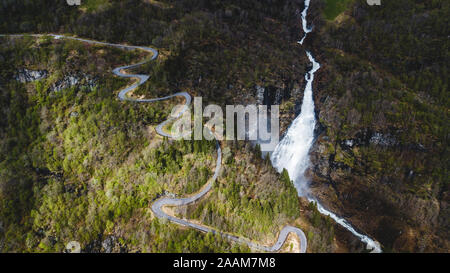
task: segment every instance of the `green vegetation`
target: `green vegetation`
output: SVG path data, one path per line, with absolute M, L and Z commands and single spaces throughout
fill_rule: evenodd
M 164 193 L 183 195 L 196 192 L 211 175 L 215 162 L 214 142 L 174 142 L 156 136 L 153 127 L 166 118 L 175 100 L 151 104 L 124 103 L 117 100 L 115 91 L 129 83 L 109 73 L 116 65 L 132 63 L 144 57 L 142 53 L 48 38 L 26 37 L 22 39 L 0 39 L 0 125 L 0 244 L 3 251 L 61 251 L 69 240 L 79 240 L 85 251 L 105 251 L 101 245 L 106 238 L 114 238 L 114 251 L 194 252 L 250 251 L 243 247 L 218 238 L 155 219 L 148 206 Z M 322 65 L 317 75 L 314 94 L 320 123 L 318 142 L 312 151 L 312 188 L 326 197 L 332 210 L 342 215 L 349 215 L 358 228 L 379 240 L 387 251 L 448 251 L 448 180 L 448 125 L 449 2 L 444 0 L 420 1 L 405 0 L 387 1 L 377 7 L 367 5 L 366 0 L 344 1 L 312 1 L 309 20 L 314 20 L 315 32 L 306 43 Z M 301 32 L 297 11 L 303 7 L 294 1 L 249 0 L 211 1 L 190 0 L 126 1 L 83 1 L 82 7 L 70 7 L 63 1 L 4 1 L 0 7 L 0 33 L 66 33 L 99 40 L 157 47 L 161 54 L 159 60 L 137 69 L 153 77 L 134 94 L 153 97 L 184 91 L 204 97 L 204 103 L 227 104 L 252 102 L 257 84 L 272 94 L 282 94 L 283 123 L 289 122 L 301 97 L 301 88 L 308 60 L 296 42 Z M 295 190 L 285 174 L 279 175 L 259 155 L 260 151 L 247 145 L 224 143 L 224 168 L 211 193 L 191 206 L 176 209 L 175 213 L 250 239 L 271 242 L 284 224 L 293 223 L 307 231 L 312 251 L 334 251 L 337 229 L 312 206 L 305 205 L 300 213 Z M 24 85 L 13 78 L 20 68 L 48 71 L 49 77 Z M 52 87 L 71 74 L 83 78 L 79 85 L 52 92 Z M 337 24 L 329 22 L 345 11 L 349 14 Z M 84 78 L 85 74 L 94 79 L 95 85 L 91 90 Z
M 317 145 L 323 147 L 323 152 L 313 155 L 314 163 L 321 167 L 315 169 L 315 180 L 321 184 L 325 183 L 333 186 L 323 190 L 331 196 L 342 196 L 353 195 L 351 199 L 335 198 L 333 206 L 343 214 L 357 214 L 355 218 L 364 223 L 361 227 L 371 232 L 384 246 L 387 251 L 440 251 L 448 249 L 448 211 L 447 207 L 449 181 L 448 177 L 449 147 L 448 135 L 449 111 L 448 84 L 449 44 L 447 29 L 450 6 L 448 1 L 384 1 L 381 6 L 369 6 L 364 0 L 359 0 L 352 6 L 351 17 L 338 25 L 325 21 L 316 24 L 322 25 L 319 38 L 312 42 L 312 47 L 321 49 L 318 59 L 323 64 L 318 77 L 326 75 L 320 83 L 317 96 L 320 121 L 325 129 Z M 428 235 L 426 246 L 422 246 L 409 235 L 405 235 L 407 230 Z M 363 219 L 377 219 L 369 222 Z M 354 144 L 348 145 L 349 140 Z
M 154 218 L 149 207 L 155 199 L 166 193 L 181 196 L 198 191 L 211 176 L 216 156 L 213 142 L 176 142 L 158 137 L 152 128 L 167 117 L 176 100 L 150 104 L 123 103 L 116 99 L 116 91 L 130 82 L 112 76 L 110 71 L 118 65 L 133 63 L 144 57 L 142 53 L 89 45 L 73 41 L 26 37 L 19 39 L 1 38 L 0 60 L 1 110 L 6 118 L 0 124 L 0 220 L 2 251 L 47 252 L 63 250 L 67 241 L 78 240 L 84 251 L 107 251 L 101 244 L 110 239 L 114 241 L 113 251 L 174 252 L 209 252 L 250 251 L 245 247 L 211 235 L 207 235 Z M 287 86 L 305 70 L 305 56 L 295 49 L 297 44 L 284 42 L 291 37 L 294 42 L 298 32 L 297 19 L 287 0 L 282 4 L 257 1 L 246 2 L 198 1 L 129 1 L 88 1 L 78 8 L 69 6 L 64 2 L 52 3 L 33 1 L 17 1 L 0 6 L 0 33 L 7 33 L 67 33 L 97 40 L 157 46 L 161 54 L 158 60 L 136 69 L 153 77 L 134 94 L 155 97 L 181 90 L 204 97 L 204 103 L 228 104 L 238 101 L 252 93 L 256 84 Z M 198 215 L 206 208 L 217 214 L 204 223 L 219 228 L 223 222 L 240 226 L 224 228 L 253 240 L 272 240 L 281 227 L 298 217 L 298 202 L 295 190 L 287 179 L 281 179 L 267 162 L 249 155 L 256 151 L 240 143 L 246 147 L 245 154 L 236 147 L 214 189 L 197 210 Z M 96 80 L 92 90 L 84 83 L 54 92 L 52 87 L 71 75 L 81 76 L 87 75 Z M 25 84 L 15 81 L 14 76 L 20 68 L 48 71 L 49 77 Z M 238 177 L 247 163 L 238 158 L 252 158 L 252 168 L 260 170 L 258 175 L 246 173 L 245 181 Z M 218 210 L 211 207 L 209 196 L 220 196 L 231 199 Z M 245 198 L 240 202 L 241 191 Z
M 354 0 L 324 0 L 325 4 L 325 6 L 323 10 L 324 15 L 327 20 L 333 20 L 340 14 L 346 10 Z
M 151 105 L 124 103 L 117 100 L 114 90 L 118 90 L 125 82 L 112 76 L 109 71 L 120 63 L 130 63 L 137 57 L 136 53 L 95 46 L 86 46 L 78 42 L 65 42 L 60 40 L 24 38 L 3 41 L 0 54 L 9 60 L 2 64 L 2 77 L 12 78 L 17 64 L 49 70 L 51 76 L 40 81 L 22 84 L 10 79 L 2 89 L 1 106 L 5 119 L 1 129 L 0 213 L 3 247 L 2 251 L 29 251 L 46 252 L 61 251 L 70 240 L 78 240 L 86 251 L 101 251 L 101 244 L 98 240 L 115 234 L 120 251 L 248 251 L 240 246 L 232 246 L 229 242 L 193 231 L 178 231 L 176 227 L 161 224 L 151 216 L 149 205 L 166 191 L 183 195 L 197 191 L 212 174 L 211 170 L 215 163 L 215 143 L 204 141 L 184 141 L 171 143 L 155 135 L 151 125 L 160 123 L 169 114 L 170 102 L 156 103 Z M 78 64 L 77 69 L 96 75 L 101 80 L 92 90 L 75 86 L 58 91 L 49 91 L 51 84 L 70 72 L 71 64 Z M 70 59 L 72 63 L 65 67 L 60 64 L 60 59 Z M 103 66 L 89 66 L 101 62 Z M 137 225 L 129 226 L 135 220 Z
M 318 210 L 316 203 L 310 202 L 308 206 L 308 210 L 307 215 L 308 219 L 312 224 L 308 229 L 307 233 L 307 237 L 310 251 L 315 253 L 334 252 L 335 250 L 334 242 L 333 241 L 335 237 L 335 227 L 337 225 L 331 217 L 322 215 Z
M 103 9 L 107 8 L 110 1 L 111 0 L 83 0 L 82 3 L 81 7 L 82 9 L 84 8 L 89 12 L 93 12 L 101 10 L 99 9 Z
M 237 234 L 242 234 L 247 238 L 258 241 L 268 241 L 273 243 L 277 238 L 279 230 L 289 222 L 293 222 L 299 215 L 297 193 L 285 170 L 279 178 L 268 162 L 264 162 L 249 144 L 236 142 L 233 146 L 224 148 L 224 158 L 223 173 L 207 198 L 200 200 L 197 204 L 188 206 L 187 217 L 200 220 L 201 222 L 221 230 Z
M 63 1 L 56 3 L 50 3 L 35 1 L 15 1 L 0 7 L 0 33 L 15 33 L 32 32 L 39 33 L 56 32 L 71 33 L 83 37 L 112 42 L 123 42 L 135 45 L 152 45 L 162 49 L 162 59 L 166 60 L 157 65 L 149 64 L 155 76 L 143 89 L 142 93 L 163 94 L 175 89 L 187 90 L 194 95 L 200 95 L 218 104 L 231 103 L 249 93 L 253 94 L 255 85 L 283 87 L 292 85 L 292 81 L 305 73 L 306 57 L 297 47 L 295 41 L 300 30 L 298 18 L 294 11 L 296 7 L 291 1 L 284 0 L 276 3 L 268 0 L 233 1 L 177 1 L 167 0 L 159 2 L 172 8 L 163 8 L 151 1 L 125 0 L 127 1 L 111 1 L 108 5 L 97 12 L 83 12 L 84 5 L 96 7 L 101 1 L 88 1 L 79 8 L 69 6 Z M 294 41 L 288 44 L 287 40 Z

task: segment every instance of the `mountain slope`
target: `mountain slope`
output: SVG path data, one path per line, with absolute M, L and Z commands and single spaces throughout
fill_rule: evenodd
M 349 219 L 355 225 L 381 242 L 387 251 L 407 251 L 412 252 L 449 251 L 448 173 L 449 151 L 448 132 L 449 112 L 448 87 L 449 40 L 448 23 L 450 4 L 446 1 L 403 1 L 382 1 L 382 6 L 368 6 L 365 1 L 357 1 L 344 13 L 331 21 L 322 19 L 323 4 L 315 2 L 315 24 L 320 30 L 308 44 L 318 53 L 322 68 L 319 72 L 316 98 L 317 112 L 320 124 L 317 130 L 318 138 L 312 153 L 313 166 L 310 174 L 313 178 L 312 189 L 324 203 Z

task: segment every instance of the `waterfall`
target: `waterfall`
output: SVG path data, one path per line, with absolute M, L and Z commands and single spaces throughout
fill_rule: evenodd
M 303 102 L 301 108 L 301 112 L 290 126 L 286 134 L 276 147 L 271 156 L 273 166 L 280 172 L 284 169 L 287 170 L 300 196 L 304 196 L 308 195 L 307 181 L 304 174 L 309 165 L 309 151 L 314 139 L 314 130 L 316 122 L 315 120 L 314 103 L 312 93 L 312 85 L 314 78 L 314 74 L 320 67 L 319 63 L 317 63 L 309 52 L 305 52 L 313 65 L 312 69 L 306 74 L 305 78 L 307 82 L 305 88 Z
M 302 26 L 304 33 L 304 35 L 302 39 L 297 43 L 302 44 L 307 36 L 307 34 L 311 32 L 312 30 L 312 28 L 308 28 L 307 26 L 307 22 L 306 18 L 307 14 L 309 8 L 310 0 L 305 0 L 304 5 L 305 5 L 304 9 L 301 14 L 302 20 Z
M 327 210 L 309 193 L 308 186 L 308 181 L 305 176 L 305 172 L 310 165 L 309 152 L 314 140 L 314 129 L 316 124 L 314 108 L 313 89 L 314 74 L 320 69 L 320 65 L 313 57 L 310 52 L 306 51 L 309 60 L 312 64 L 311 70 L 305 75 L 306 83 L 303 100 L 300 113 L 291 124 L 282 140 L 278 143 L 271 156 L 271 160 L 274 167 L 280 172 L 285 168 L 288 172 L 290 177 L 293 181 L 299 196 L 304 196 L 311 202 L 317 203 L 317 208 L 320 213 L 328 216 L 356 236 L 367 245 L 367 249 L 374 253 L 382 252 L 379 243 L 373 240 L 367 236 L 359 233 L 344 219 Z M 306 18 L 309 7 L 310 0 L 305 0 L 305 7 L 302 13 L 302 26 L 305 33 L 303 37 L 298 43 L 302 45 L 307 35 L 312 29 L 307 27 L 307 22 Z

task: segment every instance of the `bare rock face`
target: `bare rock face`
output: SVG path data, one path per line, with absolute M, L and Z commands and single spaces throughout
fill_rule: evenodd
M 113 250 L 115 244 L 116 238 L 113 236 L 108 236 L 102 243 L 102 248 L 105 253 L 111 253 Z
M 376 177 L 365 175 L 364 170 L 366 162 L 360 156 L 360 150 L 365 149 L 369 146 L 379 149 L 409 149 L 399 144 L 393 136 L 376 132 L 364 132 L 338 142 L 331 142 L 328 136 L 324 134 L 320 135 L 311 150 L 311 169 L 308 173 L 312 180 L 311 185 L 311 191 L 325 205 L 337 213 L 344 216 L 357 227 L 376 238 L 388 250 L 411 252 L 426 252 L 444 248 L 445 242 L 439 239 L 436 234 L 440 234 L 444 228 L 449 226 L 446 221 L 448 213 L 447 202 L 438 200 L 436 195 L 431 194 L 424 197 L 410 192 L 406 186 L 406 182 L 399 182 L 413 179 L 417 174 L 411 170 L 394 172 Z
M 18 70 L 16 75 L 15 78 L 18 81 L 22 83 L 25 83 L 43 79 L 47 78 L 49 74 L 47 70 L 31 70 L 24 68 Z
M 258 105 L 262 105 L 264 101 L 264 98 L 265 88 L 261 86 L 257 85 L 256 86 L 256 102 Z
M 280 105 L 280 133 L 284 134 L 286 130 L 289 126 L 293 119 L 299 114 L 303 97 L 303 91 L 298 82 L 292 80 L 288 80 L 284 82 L 277 86 L 269 84 L 265 85 L 256 85 L 254 90 L 255 90 L 254 96 L 252 102 L 258 105 L 267 105 L 269 112 L 272 105 Z M 304 83 L 300 81 L 301 84 Z
M 50 91 L 54 92 L 58 92 L 64 89 L 74 87 L 78 87 L 85 90 L 90 91 L 94 88 L 97 83 L 96 79 L 92 78 L 91 76 L 82 74 L 83 75 L 68 75 L 54 83 L 50 88 Z
M 389 135 L 384 135 L 381 133 L 374 133 L 372 137 L 370 139 L 370 143 L 377 145 L 388 146 L 393 146 L 397 144 L 397 142 L 394 138 Z
M 75 87 L 79 88 L 82 90 L 91 91 L 97 84 L 97 80 L 89 75 L 83 74 L 75 74 L 73 75 L 68 75 L 52 84 L 48 91 L 54 92 L 58 92 L 64 89 Z M 48 70 L 31 70 L 24 68 L 18 70 L 14 79 L 22 83 L 27 83 L 48 78 L 49 74 Z
M 268 86 L 264 88 L 263 99 L 263 104 L 268 105 L 277 105 L 281 104 L 283 100 L 286 100 L 290 98 L 292 89 L 288 87 L 282 88 L 269 85 L 270 86 Z

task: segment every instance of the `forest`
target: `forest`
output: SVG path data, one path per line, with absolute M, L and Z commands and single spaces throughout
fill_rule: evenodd
M 352 7 L 334 18 L 322 16 L 326 1 L 314 3 L 314 24 L 321 30 L 309 42 L 323 66 L 319 73 L 315 98 L 320 124 L 317 130 L 318 139 L 311 154 L 314 167 L 311 171 L 314 191 L 322 196 L 325 203 L 341 214 L 349 215 L 349 219 L 382 243 L 385 251 L 402 252 L 423 252 L 448 251 L 449 221 L 448 201 L 449 197 L 449 130 L 449 99 L 448 72 L 450 42 L 448 38 L 449 33 L 450 3 L 446 1 L 424 1 L 414 0 L 382 1 L 382 6 L 370 6 L 363 0 L 352 3 Z
M 197 192 L 212 175 L 215 165 L 215 143 L 211 141 L 174 141 L 158 136 L 153 128 L 166 119 L 177 100 L 141 105 L 118 101 L 116 92 L 130 82 L 113 76 L 111 70 L 119 65 L 130 64 L 149 57 L 142 53 L 60 39 L 28 37 L 0 39 L 0 112 L 4 118 L 0 120 L 0 252 L 63 252 L 68 241 L 79 240 L 83 252 L 251 252 L 249 248 L 214 235 L 183 228 L 153 216 L 149 205 L 164 195 L 181 197 Z M 317 119 L 316 140 L 310 153 L 312 166 L 307 175 L 311 181 L 311 191 L 331 210 L 345 217 L 362 232 L 378 240 L 386 252 L 449 252 L 449 197 L 448 80 L 450 3 L 445 0 L 410 0 L 382 1 L 382 6 L 370 6 L 364 1 L 312 0 L 308 20 L 313 30 L 303 46 L 312 51 L 321 65 L 313 86 Z M 150 80 L 133 93 L 137 96 L 158 97 L 183 91 L 218 105 L 255 103 L 258 89 L 264 90 L 264 102 L 280 104 L 282 134 L 299 111 L 309 62 L 297 41 L 302 36 L 300 16 L 304 1 L 290 0 L 168 0 L 154 1 L 126 0 L 83 0 L 80 7 L 70 6 L 64 1 L 0 0 L 0 33 L 57 33 L 103 41 L 156 47 L 160 54 L 158 60 L 139 67 L 135 72 L 150 74 Z M 286 172 L 277 173 L 258 148 L 245 142 L 223 142 L 223 168 L 209 195 L 194 204 L 173 209 L 175 214 L 248 239 L 268 244 L 274 241 L 281 227 L 290 224 L 303 229 L 308 237 L 308 252 L 362 252 L 364 248 L 360 241 L 318 211 L 315 205 L 298 196 Z
M 173 141 L 156 135 L 154 127 L 165 119 L 177 100 L 141 105 L 119 102 L 115 92 L 128 83 L 109 72 L 118 65 L 129 64 L 148 57 L 137 51 L 124 51 L 110 47 L 89 45 L 76 41 L 31 36 L 20 38 L 0 38 L 1 71 L 0 76 L 2 122 L 0 148 L 0 246 L 2 252 L 63 252 L 67 243 L 75 239 L 81 244 L 83 252 L 249 252 L 248 248 L 213 235 L 185 229 L 154 217 L 149 206 L 162 195 L 184 196 L 198 191 L 211 176 L 215 161 L 215 144 L 210 141 Z M 293 71 L 291 63 L 296 58 L 269 56 L 273 49 L 278 56 L 298 55 L 271 33 L 273 29 L 281 29 L 280 36 L 289 35 L 294 28 L 281 23 L 290 11 L 272 4 L 270 9 L 261 4 L 236 3 L 224 5 L 220 2 L 201 1 L 192 7 L 192 3 L 168 1 L 162 6 L 140 1 L 88 1 L 77 10 L 59 2 L 55 5 L 47 1 L 2 1 L 1 10 L 2 22 L 0 33 L 66 33 L 99 40 L 156 46 L 162 54 L 158 61 L 136 69 L 152 75 L 152 79 L 134 94 L 154 97 L 186 89 L 193 95 L 203 95 L 207 100 L 221 104 L 238 99 L 234 94 L 249 95 L 242 92 L 242 88 L 253 89 L 255 84 L 263 81 L 273 84 L 288 74 L 292 77 L 305 66 L 299 57 Z M 244 143 L 234 145 L 229 143 L 224 145 L 224 170 L 214 188 L 212 197 L 231 198 L 224 208 L 212 207 L 207 199 L 191 216 L 195 219 L 206 210 L 212 217 L 205 222 L 218 230 L 223 227 L 222 222 L 239 226 L 225 231 L 269 244 L 285 224 L 294 222 L 299 215 L 297 194 L 286 174 L 281 176 L 259 156 L 260 151 Z M 237 39 L 256 25 L 251 38 Z M 111 22 L 112 18 L 127 18 L 126 24 Z M 27 80 L 33 72 L 42 74 L 38 80 Z M 154 27 L 142 22 L 143 18 L 153 18 Z M 274 17 L 262 25 L 255 23 L 267 16 Z M 276 63 L 280 69 L 271 72 L 269 62 Z M 78 78 L 77 84 L 67 84 L 67 79 Z M 236 181 L 241 171 L 249 176 Z M 259 62 L 255 71 L 253 61 Z M 217 91 L 226 88 L 229 92 Z

